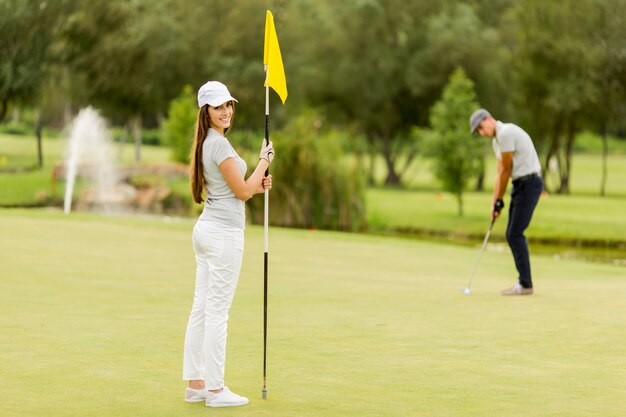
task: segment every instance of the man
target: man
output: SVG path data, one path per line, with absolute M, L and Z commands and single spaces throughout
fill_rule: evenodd
M 541 177 L 541 167 L 538 156 L 530 136 L 516 124 L 498 122 L 486 109 L 478 109 L 470 117 L 470 130 L 472 134 L 477 133 L 484 138 L 491 138 L 493 147 L 497 160 L 497 172 L 491 209 L 491 218 L 495 221 L 504 206 L 503 198 L 509 179 L 512 178 L 513 190 L 512 188 L 506 237 L 512 252 L 517 270 L 519 274 L 518 283 L 512 287 L 501 291 L 501 295 L 533 295 L 533 284 L 531 274 L 528 246 L 524 233 L 529 224 L 543 188 L 543 181 Z

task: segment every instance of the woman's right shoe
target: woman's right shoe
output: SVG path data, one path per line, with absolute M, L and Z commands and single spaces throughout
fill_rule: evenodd
M 206 406 L 211 407 L 229 407 L 240 406 L 248 404 L 249 400 L 245 397 L 240 396 L 236 394 L 231 391 L 225 386 L 221 392 L 217 394 L 212 393 L 208 392 L 206 399 Z
M 205 401 L 209 392 L 207 388 L 199 389 L 195 389 L 187 387 L 185 393 L 185 401 L 193 403 Z

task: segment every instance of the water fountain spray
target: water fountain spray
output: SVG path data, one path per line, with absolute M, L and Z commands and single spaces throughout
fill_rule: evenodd
M 64 210 L 67 215 L 71 211 L 73 192 L 78 171 L 93 179 L 95 190 L 94 204 L 100 211 L 110 211 L 113 207 L 113 196 L 115 196 L 115 188 L 119 181 L 119 177 L 113 163 L 112 141 L 105 121 L 93 107 L 88 107 L 81 110 L 73 121 L 70 133 L 66 161 L 66 189 L 64 203 Z

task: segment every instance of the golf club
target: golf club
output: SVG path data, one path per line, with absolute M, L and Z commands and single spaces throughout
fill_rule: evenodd
M 465 295 L 471 295 L 471 287 L 474 276 L 481 258 L 487 243 L 494 224 L 496 219 L 495 216 L 492 220 L 488 230 L 483 241 L 477 260 L 475 264 L 472 272 L 469 279 L 467 287 L 462 290 Z

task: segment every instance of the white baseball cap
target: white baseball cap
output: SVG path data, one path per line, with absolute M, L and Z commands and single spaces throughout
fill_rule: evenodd
M 222 83 L 218 81 L 209 81 L 201 86 L 198 92 L 198 105 L 200 108 L 207 104 L 211 106 L 216 107 L 228 101 L 232 101 L 239 102 L 235 98 L 231 96 L 226 86 Z

